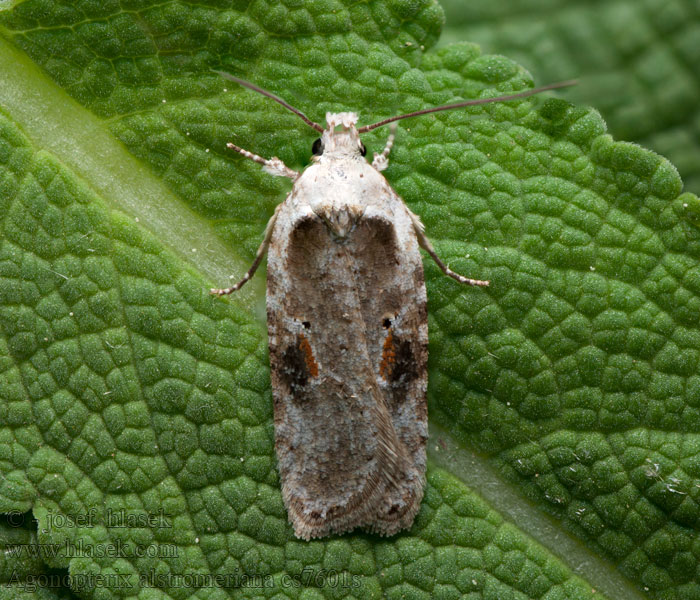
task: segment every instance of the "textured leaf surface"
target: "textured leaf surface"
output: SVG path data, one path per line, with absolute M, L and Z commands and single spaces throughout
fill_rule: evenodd
M 616 0 L 605 2 L 594 0 L 444 0 L 443 5 L 447 15 L 447 25 L 441 41 L 469 40 L 480 44 L 483 51 L 508 55 L 529 69 L 537 80 L 544 82 L 579 77 L 580 85 L 567 96 L 571 100 L 596 107 L 602 114 L 615 138 L 638 142 L 668 157 L 680 171 L 687 190 L 697 194 L 700 189 L 700 113 L 697 99 L 700 80 L 700 5 L 694 0 Z
M 522 89 L 532 83 L 528 72 L 504 57 L 483 55 L 470 43 L 432 50 L 441 29 L 442 10 L 430 2 L 250 2 L 223 9 L 212 5 L 20 2 L 0 12 L 5 56 L 22 49 L 51 79 L 32 66 L 7 65 L 0 118 L 0 510 L 9 514 L 1 579 L 56 571 L 113 577 L 96 586 L 71 582 L 80 597 L 239 597 L 373 597 L 596 598 L 607 562 L 659 598 L 684 598 L 700 593 L 696 544 L 700 383 L 696 373 L 700 356 L 697 197 L 681 193 L 681 182 L 671 163 L 635 145 L 612 141 L 597 113 L 554 99 L 494 105 L 403 122 L 386 176 L 423 220 L 440 254 L 459 272 L 493 281 L 489 290 L 464 289 L 426 263 L 431 313 L 430 419 L 447 427 L 453 439 L 488 456 L 516 489 L 559 518 L 545 550 L 518 526 L 532 533 L 534 518 L 508 520 L 479 496 L 504 483 L 493 469 L 470 481 L 478 494 L 453 475 L 464 471 L 435 451 L 425 500 L 413 530 L 388 540 L 360 534 L 306 544 L 295 539 L 286 521 L 275 465 L 265 333 L 260 311 L 262 288 L 226 303 L 207 294 L 221 272 L 243 273 L 286 186 L 225 149 L 228 140 L 297 168 L 306 164 L 314 137 L 294 116 L 245 90 L 231 89 L 209 69 L 226 69 L 279 93 L 320 122 L 326 110 L 360 109 L 363 122 L 440 103 Z M 582 561 L 577 551 L 561 550 L 565 528 L 603 557 L 579 579 L 569 569 Z M 156 526 L 107 527 L 107 515 L 159 515 L 166 515 Z M 12 510 L 34 516 L 39 526 L 13 538 Z M 80 542 L 94 549 L 119 549 L 118 556 L 67 555 Z M 610 587 L 615 597 L 639 597 L 620 575 Z M 370 151 L 382 149 L 386 131 L 365 138 Z M 28 111 L 38 93 L 51 108 Z M 48 591 L 69 596 L 68 586 Z M 88 524 L 69 521 L 92 514 Z M 153 193 L 155 179 L 168 187 Z

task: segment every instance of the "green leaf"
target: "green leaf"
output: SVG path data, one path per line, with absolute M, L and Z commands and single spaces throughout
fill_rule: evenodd
M 441 43 L 460 40 L 469 40 L 480 44 L 484 52 L 501 53 L 511 57 L 530 70 L 537 81 L 545 82 L 578 77 L 581 83 L 566 96 L 573 101 L 594 106 L 601 112 L 615 137 L 639 143 L 668 157 L 680 171 L 687 190 L 697 194 L 700 190 L 700 124 L 697 96 L 700 74 L 700 46 L 697 42 L 700 31 L 700 8 L 692 0 L 618 0 L 602 3 L 565 0 L 494 0 L 483 1 L 443 0 L 448 22 Z
M 218 4 L 60 3 L 31 0 L 6 5 L 0 13 L 0 511 L 8 514 L 0 530 L 4 554 L 0 577 L 8 598 L 38 581 L 39 595 L 90 597 L 209 597 L 496 598 L 640 598 L 691 598 L 700 593 L 696 542 L 699 378 L 698 198 L 681 192 L 681 181 L 670 162 L 638 146 L 612 140 L 597 112 L 552 98 L 468 108 L 402 122 L 386 178 L 423 220 L 439 254 L 461 273 L 493 281 L 489 290 L 464 289 L 426 262 L 431 330 L 429 402 L 433 436 L 426 497 L 412 530 L 388 539 L 357 533 L 309 543 L 294 538 L 282 504 L 275 462 L 261 276 L 230 302 L 209 297 L 208 288 L 241 275 L 252 259 L 267 221 L 289 187 L 225 148 L 227 140 L 300 169 L 308 162 L 314 133 L 272 101 L 220 79 L 211 69 L 227 70 L 270 89 L 320 122 L 327 110 L 359 110 L 362 123 L 446 102 L 525 89 L 534 82 L 520 65 L 465 42 L 434 50 L 443 21 L 442 8 L 428 0 L 357 3 L 328 0 Z M 386 130 L 366 135 L 369 151 L 382 150 Z M 17 513 L 35 518 L 15 533 Z M 38 575 L 65 575 L 55 587 Z

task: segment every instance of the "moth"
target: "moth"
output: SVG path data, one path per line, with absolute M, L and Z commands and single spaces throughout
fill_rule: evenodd
M 387 537 L 411 526 L 420 507 L 425 483 L 427 426 L 426 400 L 428 344 L 427 299 L 420 248 L 424 249 L 445 274 L 463 284 L 486 287 L 490 282 L 465 277 L 452 271 L 438 258 L 418 216 L 408 208 L 383 176 L 394 140 L 393 128 L 383 151 L 369 163 L 359 135 L 398 120 L 438 111 L 521 98 L 574 83 L 563 82 L 507 96 L 478 99 L 405 114 L 360 127 L 354 112 L 327 113 L 325 129 L 277 96 L 250 83 L 222 72 L 218 74 L 280 103 L 321 134 L 312 147 L 311 164 L 300 173 L 288 168 L 279 158 L 266 159 L 230 143 L 227 147 L 262 165 L 267 173 L 292 179 L 292 190 L 271 216 L 253 264 L 239 282 L 228 288 L 210 290 L 219 297 L 237 291 L 252 277 L 267 252 L 267 316 L 274 411 L 275 443 L 284 503 L 296 536 L 308 540 L 361 528 Z

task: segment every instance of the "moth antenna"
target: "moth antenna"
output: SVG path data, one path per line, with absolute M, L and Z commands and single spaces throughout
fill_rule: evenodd
M 364 126 L 357 129 L 358 133 L 364 133 L 379 127 L 398 120 L 421 115 L 442 111 L 455 109 L 470 106 L 479 105 L 496 102 L 503 102 L 528 97 L 546 91 L 571 86 L 576 84 L 578 80 L 570 80 L 559 82 L 521 92 L 515 94 L 496 97 L 471 100 L 452 104 L 429 108 L 388 118 L 373 124 Z
M 299 110 L 277 96 L 268 91 L 261 88 L 249 82 L 231 75 L 222 71 L 212 70 L 217 74 L 226 79 L 248 88 L 275 101 L 301 118 L 309 126 L 322 133 L 324 130 L 322 126 L 310 119 Z

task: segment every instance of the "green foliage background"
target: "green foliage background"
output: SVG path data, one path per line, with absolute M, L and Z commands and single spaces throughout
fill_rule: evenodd
M 482 51 L 505 54 L 529 69 L 538 81 L 559 81 L 575 76 L 581 78 L 581 85 L 566 96 L 573 101 L 594 106 L 601 112 L 615 138 L 636 142 L 667 157 L 679 170 L 687 190 L 697 194 L 700 189 L 700 115 L 697 101 L 700 78 L 700 4 L 694 0 L 615 0 L 604 2 L 596 0 L 446 0 L 441 3 L 447 14 L 445 30 L 440 40 L 441 45 L 460 40 L 470 40 L 481 45 Z
M 296 540 L 286 520 L 276 473 L 261 278 L 231 302 L 211 298 L 207 289 L 243 272 L 255 252 L 267 220 L 289 186 L 225 150 L 226 140 L 299 168 L 306 164 L 315 134 L 270 101 L 226 84 L 210 70 L 224 69 L 271 89 L 321 122 L 326 110 L 359 109 L 362 122 L 451 101 L 524 89 L 534 82 L 523 66 L 464 42 L 436 48 L 445 15 L 431 0 L 168 2 L 60 2 L 29 0 L 0 4 L 0 509 L 6 515 L 0 526 L 0 597 L 150 597 L 544 598 L 695 598 L 699 596 L 700 392 L 699 198 L 683 191 L 678 173 L 667 160 L 637 145 L 613 140 L 597 111 L 553 99 L 536 99 L 429 116 L 402 124 L 387 179 L 424 221 L 438 251 L 456 271 L 493 281 L 489 290 L 464 289 L 426 262 L 430 302 L 430 418 L 434 426 L 426 497 L 413 529 L 388 540 L 360 533 L 309 543 Z M 77 583 L 26 590 L 21 581 L 67 575 L 121 576 L 131 587 Z M 109 527 L 108 512 L 145 515 L 167 514 L 163 526 Z M 234 575 L 239 579 L 205 588 L 176 578 L 196 574 Z M 78 542 L 104 549 L 120 547 L 119 556 L 68 555 Z M 365 137 L 370 151 L 382 149 L 385 131 Z M 242 576 L 263 578 L 269 589 L 246 585 Z M 57 521 L 95 515 L 89 523 Z M 501 500 L 515 497 L 519 513 Z

